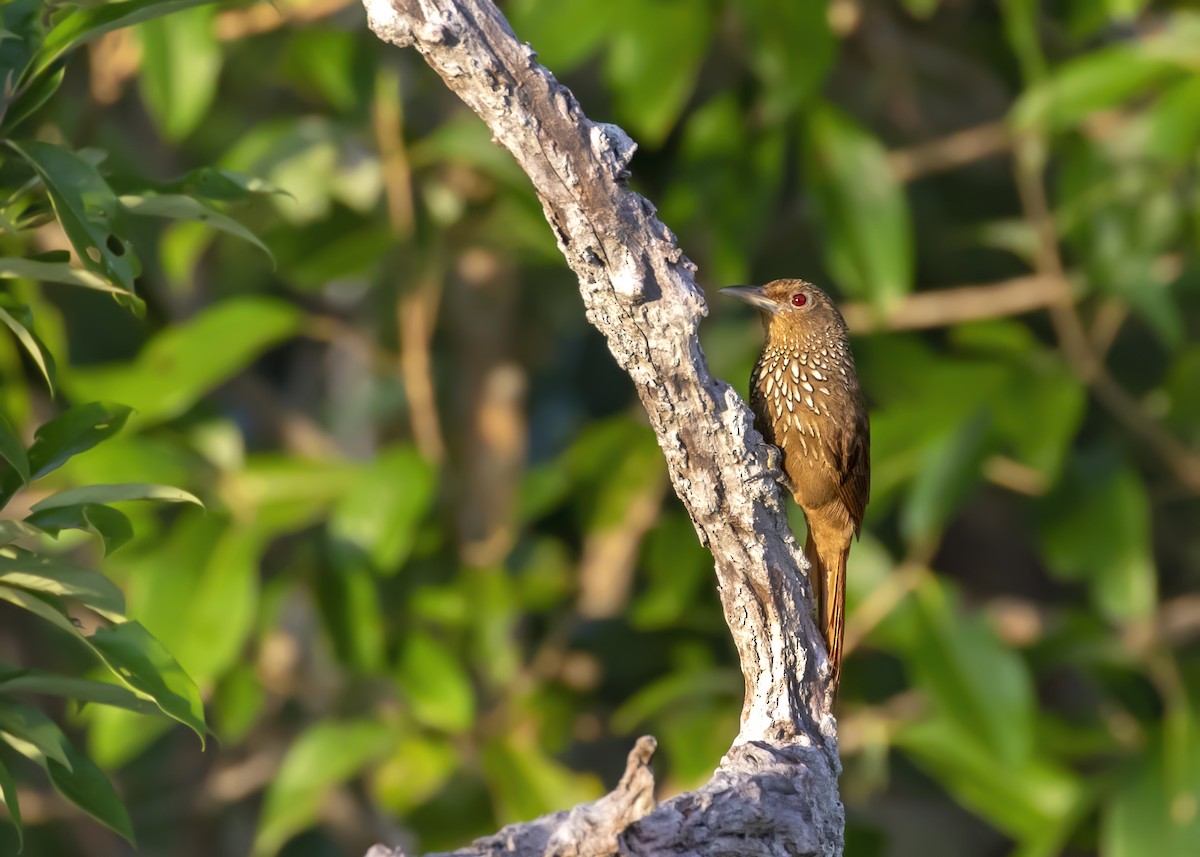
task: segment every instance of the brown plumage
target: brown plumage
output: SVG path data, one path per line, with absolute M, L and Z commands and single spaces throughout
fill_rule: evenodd
M 750 380 L 750 403 L 762 436 L 781 450 L 788 487 L 807 518 L 808 530 L 805 552 L 810 564 L 810 580 L 817 602 L 819 622 L 827 644 L 835 689 L 839 680 L 844 626 L 845 573 L 852 536 L 858 536 L 869 496 L 870 476 L 868 415 L 849 347 L 846 324 L 833 302 L 820 288 L 802 280 L 777 280 L 761 287 L 732 287 L 721 291 L 760 309 L 766 334 L 765 343 Z

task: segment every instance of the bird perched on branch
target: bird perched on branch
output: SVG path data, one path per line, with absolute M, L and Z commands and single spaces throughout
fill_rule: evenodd
M 852 536 L 859 535 L 870 488 L 869 423 L 865 401 L 859 386 L 844 319 L 832 300 L 820 289 L 804 280 L 784 279 L 760 287 L 734 286 L 720 291 L 759 309 L 765 330 L 765 345 L 751 376 L 750 401 L 758 429 L 767 441 L 780 449 L 785 484 L 804 513 L 809 528 L 804 551 L 810 566 L 810 582 L 817 601 L 818 619 L 827 645 L 835 690 L 839 681 L 844 624 L 845 572 Z

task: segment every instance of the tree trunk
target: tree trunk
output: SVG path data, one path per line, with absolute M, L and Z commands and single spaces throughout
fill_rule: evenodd
M 707 305 L 673 233 L 656 218 L 653 204 L 624 186 L 636 145 L 619 127 L 589 121 L 571 93 L 537 62 L 534 49 L 520 42 L 490 0 L 364 0 L 373 32 L 399 47 L 415 47 L 445 82 L 479 116 L 530 177 L 566 260 L 578 278 L 588 320 L 603 334 L 614 357 L 632 379 L 662 448 L 674 489 L 689 512 L 701 542 L 712 552 L 724 614 L 738 651 L 746 686 L 739 733 L 707 785 L 656 806 L 649 766 L 655 741 L 643 737 L 632 751 L 625 776 L 614 792 L 595 802 L 501 830 L 455 854 L 582 855 L 840 855 L 845 815 L 836 790 L 840 771 L 827 658 L 813 619 L 803 556 L 787 524 L 777 485 L 748 407 L 728 384 L 710 375 L 696 332 Z M 401 853 L 377 845 L 370 857 Z

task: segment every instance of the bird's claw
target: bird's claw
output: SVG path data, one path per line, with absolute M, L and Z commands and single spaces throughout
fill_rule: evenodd
M 795 486 L 783 467 L 783 458 L 782 451 L 775 445 L 764 441 L 760 446 L 760 452 L 763 457 L 764 465 L 776 482 L 783 486 L 791 494 L 795 495 Z

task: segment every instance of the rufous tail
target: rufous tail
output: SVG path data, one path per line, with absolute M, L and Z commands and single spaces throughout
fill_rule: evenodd
M 817 616 L 826 645 L 831 668 L 831 681 L 835 694 L 839 686 L 844 635 L 846 566 L 849 552 L 849 539 L 844 548 L 832 552 L 833 556 L 822 557 L 810 530 L 805 546 L 805 553 L 810 565 L 809 578 L 817 603 Z

